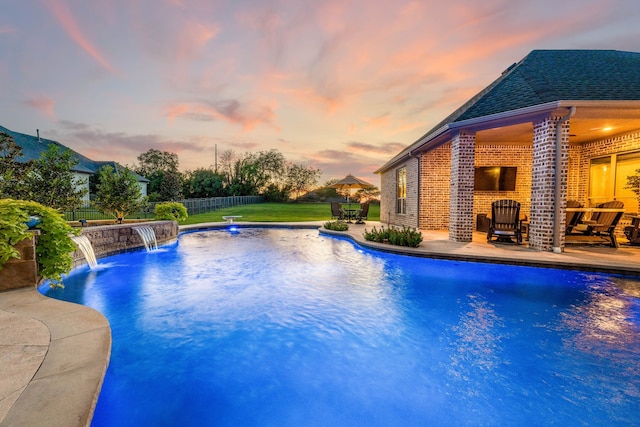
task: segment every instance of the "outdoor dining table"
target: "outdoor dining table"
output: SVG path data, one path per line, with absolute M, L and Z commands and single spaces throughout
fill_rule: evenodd
M 343 208 L 343 210 L 346 214 L 348 222 L 350 223 L 353 221 L 351 220 L 356 218 L 356 214 L 359 209 L 360 208 Z

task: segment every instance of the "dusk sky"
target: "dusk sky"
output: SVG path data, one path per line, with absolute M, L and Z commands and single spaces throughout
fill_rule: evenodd
M 230 149 L 239 154 L 277 148 L 288 160 L 322 169 L 321 182 L 351 173 L 378 186 L 379 178 L 371 173 L 499 76 L 506 68 L 536 49 L 610 49 L 640 52 L 640 0 L 450 0 L 446 1 L 352 0 L 3 0 L 0 18 L 0 125 L 12 130 L 56 140 L 94 160 L 112 160 L 131 165 L 139 154 L 153 148 L 178 153 L 181 170 L 213 166 L 215 145 L 220 153 Z

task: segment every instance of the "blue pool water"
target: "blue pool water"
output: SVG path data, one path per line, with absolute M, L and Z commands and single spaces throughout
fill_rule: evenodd
M 414 258 L 364 250 L 349 241 L 306 230 L 256 228 L 232 233 L 225 230 L 195 232 L 181 235 L 179 241 L 150 254 L 142 251 L 100 259 L 101 270 L 75 269 L 65 281 L 65 289 L 40 289 L 49 296 L 90 306 L 102 312 L 111 322 L 113 338 L 112 358 L 91 425 L 100 426 L 374 426 L 637 425 L 640 414 L 640 288 L 639 279 L 570 271 Z

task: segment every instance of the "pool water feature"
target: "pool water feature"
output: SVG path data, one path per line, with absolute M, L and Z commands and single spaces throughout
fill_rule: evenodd
M 129 253 L 106 258 L 110 268 L 96 271 L 78 267 L 65 281 L 65 289 L 40 288 L 49 296 L 88 305 L 104 313 L 111 323 L 113 338 L 112 357 L 91 425 L 344 426 L 474 425 L 632 425 L 637 422 L 640 397 L 640 282 L 635 278 L 571 271 L 415 258 L 365 250 L 344 239 L 319 235 L 316 230 L 242 228 L 233 233 L 226 230 L 188 232 L 161 251 Z
M 90 269 L 97 268 L 98 264 L 92 245 L 89 239 L 84 235 L 80 235 L 71 237 L 72 241 L 73 241 L 84 256 Z
M 157 250 L 158 246 L 156 237 L 154 229 L 150 226 L 138 226 L 136 227 L 132 227 L 133 231 L 134 229 L 140 237 L 147 252 Z

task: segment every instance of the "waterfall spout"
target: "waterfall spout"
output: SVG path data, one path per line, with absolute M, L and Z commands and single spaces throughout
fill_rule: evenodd
M 87 237 L 83 235 L 73 236 L 72 239 L 79 249 L 83 254 L 91 270 L 98 266 L 98 263 L 91 243 Z
M 141 226 L 137 227 L 132 227 L 139 235 L 141 238 L 148 253 L 149 252 L 158 248 L 155 233 L 153 228 L 149 226 Z

